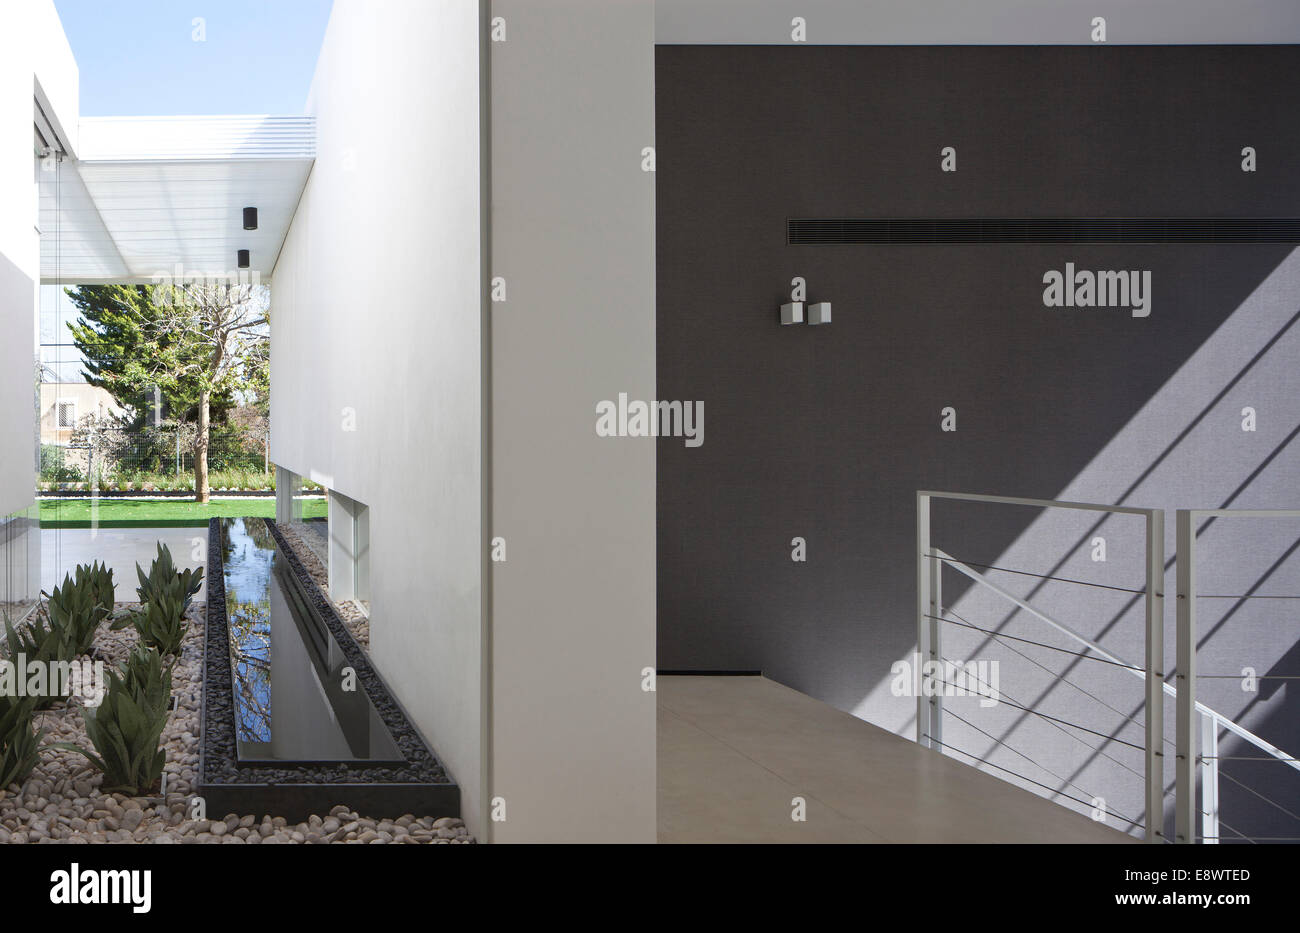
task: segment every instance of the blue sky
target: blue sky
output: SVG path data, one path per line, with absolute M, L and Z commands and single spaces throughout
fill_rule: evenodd
M 66 0 L 55 3 L 80 71 L 80 113 L 85 116 L 132 115 L 302 113 L 333 0 Z M 201 41 L 196 41 L 195 18 L 202 18 Z

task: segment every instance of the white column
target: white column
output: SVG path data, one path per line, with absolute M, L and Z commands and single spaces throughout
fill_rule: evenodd
M 1145 626 L 1145 718 L 1146 841 L 1153 844 L 1164 841 L 1164 675 L 1164 587 L 1165 565 L 1164 550 L 1165 528 L 1163 511 L 1154 510 L 1146 518 Z
M 1198 736 L 1195 704 L 1196 668 L 1195 571 L 1195 537 L 1197 513 L 1187 510 L 1177 510 L 1176 517 L 1177 575 L 1176 722 L 1176 843 L 1195 843 L 1197 801 L 1195 792 Z
M 328 510 L 328 584 L 330 597 L 336 602 L 342 602 L 356 598 L 356 535 L 355 502 L 332 490 L 327 490 Z
M 1219 725 L 1217 716 L 1209 713 L 1201 713 L 1201 811 L 1202 841 L 1206 844 L 1218 844 L 1220 831 L 1219 823 L 1218 764 L 1218 745 Z
M 301 518 L 301 514 L 297 511 L 298 495 L 301 483 L 300 477 L 292 471 L 276 464 L 276 519 L 278 523 L 286 524 Z
M 361 503 L 354 503 L 355 508 L 354 515 L 355 566 L 354 581 L 354 598 L 368 605 L 370 598 L 370 574 L 369 508 Z
M 931 579 L 932 571 L 930 532 L 930 497 L 918 491 L 917 498 L 917 534 L 916 539 L 917 595 L 917 652 L 915 660 L 918 667 L 913 679 L 917 694 L 917 743 L 930 748 L 933 734 L 932 711 L 932 698 L 925 697 L 923 669 L 926 663 L 932 658 L 934 647 L 931 643 L 930 603 L 934 596 Z

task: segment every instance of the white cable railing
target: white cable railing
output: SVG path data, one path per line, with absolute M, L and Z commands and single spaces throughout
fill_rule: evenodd
M 1194 707 L 1200 722 L 1202 747 L 1200 776 L 1202 815 L 1202 841 L 1217 842 L 1219 835 L 1219 811 L 1218 799 L 1219 773 L 1218 738 L 1220 731 L 1228 731 L 1254 746 L 1280 762 L 1300 771 L 1300 762 L 1288 754 L 1219 712 L 1196 700 Z M 1140 679 L 1146 679 L 1146 671 L 1104 648 L 1010 593 L 964 563 L 955 559 L 940 549 L 934 548 L 933 553 L 943 563 L 966 576 L 979 585 L 1015 604 L 1019 608 L 1069 637 L 1100 657 L 1123 667 Z M 1174 685 L 1164 682 L 1164 694 L 1177 699 L 1178 691 Z M 1164 745 L 1175 744 L 1166 738 Z
M 1225 730 L 1265 753 L 1266 757 L 1300 770 L 1300 761 L 1226 716 L 1196 700 L 1194 686 L 1179 693 L 1179 687 L 1195 681 L 1195 549 L 1190 545 L 1199 516 L 1300 516 L 1300 512 L 1184 511 L 1178 512 L 1178 686 L 1165 682 L 1162 670 L 1163 647 L 1164 514 L 1162 510 L 997 496 L 919 491 L 918 496 L 918 651 L 921 658 L 940 665 L 947 661 L 942 652 L 942 625 L 955 624 L 979 631 L 1009 648 L 1005 640 L 1029 641 L 1003 632 L 983 629 L 955 616 L 942 602 L 941 569 L 946 565 L 1083 647 L 1078 656 L 1122 667 L 1145 682 L 1145 723 L 1138 722 L 1075 683 L 1056 674 L 1016 649 L 1012 651 L 1144 729 L 1145 741 L 1142 747 L 1044 714 L 1012 699 L 1011 705 L 1041 717 L 1065 732 L 1062 725 L 1143 751 L 1144 767 L 1142 773 L 1109 756 L 1101 746 L 1084 745 L 1144 779 L 1146 804 L 1144 834 L 1148 842 L 1168 842 L 1163 833 L 1164 807 L 1163 762 L 1165 745 L 1174 745 L 1176 756 L 1176 841 L 1195 842 L 1196 815 L 1201 815 L 1201 842 L 1218 842 L 1221 825 L 1243 839 L 1247 837 L 1220 820 L 1218 735 Z M 933 546 L 930 539 L 930 503 L 939 499 L 1141 515 L 1146 518 L 1145 583 L 1141 590 L 1115 587 L 1145 598 L 1146 663 L 1138 665 L 1109 650 L 1002 587 L 970 565 Z M 917 741 L 926 747 L 952 748 L 943 741 L 943 690 L 917 691 Z M 1174 698 L 1178 707 L 1177 742 L 1164 738 L 1163 698 L 1166 694 Z M 985 731 L 986 736 L 1078 790 L 1083 790 Z M 1244 789 L 1287 814 L 1296 814 L 1243 784 Z M 1039 574 L 1028 575 L 1072 583 L 1087 583 Z M 1194 800 L 1199 767 L 1200 801 Z M 1198 738 L 1204 750 L 1197 755 Z
M 1300 510 L 1180 510 L 1176 512 L 1177 579 L 1176 690 L 1166 686 L 1176 697 L 1176 793 L 1175 836 L 1179 843 L 1216 843 L 1221 839 L 1219 794 L 1220 770 L 1219 732 L 1224 729 L 1266 753 L 1268 758 L 1300 771 L 1300 761 L 1196 700 L 1197 688 L 1197 532 L 1200 521 L 1207 518 L 1246 518 L 1251 519 L 1300 518 Z M 1285 812 L 1292 812 L 1255 791 L 1250 791 Z M 1240 593 L 1234 599 L 1272 598 Z M 1200 780 L 1199 802 L 1196 793 L 1198 775 Z M 1196 833 L 1198 814 L 1200 818 L 1200 835 Z

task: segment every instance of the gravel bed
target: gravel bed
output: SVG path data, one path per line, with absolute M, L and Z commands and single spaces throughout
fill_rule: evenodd
M 61 843 L 258 844 L 339 843 L 365 844 L 474 843 L 461 819 L 404 816 L 394 819 L 368 818 L 341 806 L 293 825 L 278 817 L 258 820 L 252 815 L 208 814 L 210 819 L 190 820 L 192 788 L 198 766 L 200 706 L 205 605 L 197 602 L 189 611 L 190 626 L 173 672 L 173 693 L 179 701 L 164 730 L 166 792 L 143 797 L 101 793 L 102 775 L 74 752 L 47 748 L 24 786 L 0 790 L 0 843 Z M 75 702 L 37 714 L 37 725 L 48 730 L 44 743 L 66 741 L 93 750 L 85 734 L 81 709 Z M 124 660 L 138 637 L 132 629 L 112 633 L 105 624 L 96 636 L 95 651 L 107 667 Z

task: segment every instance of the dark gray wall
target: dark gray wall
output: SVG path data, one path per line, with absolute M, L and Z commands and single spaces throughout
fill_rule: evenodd
M 1297 47 L 928 48 L 659 46 L 657 54 L 658 399 L 704 399 L 707 440 L 696 450 L 666 439 L 658 447 L 658 661 L 661 669 L 753 669 L 893 729 L 910 730 L 914 701 L 889 695 L 889 665 L 914 649 L 914 496 L 918 487 L 1166 507 L 1297 507 L 1300 274 L 1288 246 L 786 246 L 785 219 L 797 216 L 1079 216 L 1300 215 L 1300 90 Z M 948 506 L 936 509 L 935 543 L 961 557 L 1136 588 L 1141 583 L 1140 530 L 1117 520 L 1102 527 L 1022 510 Z M 1140 816 L 1139 758 L 1091 753 L 1076 740 L 1003 711 L 962 713 L 984 729 L 1048 753 L 1029 773 L 1072 794 L 1103 793 L 1130 817 Z M 1011 697 L 1126 737 L 1141 698 L 1139 681 L 1085 668 L 1071 675 L 1110 706 L 1056 686 L 1024 659 L 1003 653 L 1003 688 Z M 1078 268 L 1152 270 L 1153 312 L 1143 320 L 1116 309 L 1044 309 L 1041 275 L 1070 261 Z M 1300 574 L 1287 549 L 1300 535 L 1297 526 L 1213 530 L 1223 592 L 1244 592 L 1273 562 L 1272 592 L 1300 592 Z M 1282 666 L 1299 633 L 1250 602 L 1205 621 L 1225 649 L 1208 648 L 1203 667 Z M 1140 661 L 1140 615 L 1124 593 L 1052 586 L 1034 596 L 1074 625 Z M 1281 690 L 1251 697 L 1207 681 L 1221 712 L 1245 715 L 1276 744 L 1300 743 Z M 779 327 L 776 314 L 796 274 L 808 279 L 809 299 L 834 302 L 831 327 Z M 1042 627 L 1011 618 L 945 576 L 948 601 L 1022 636 L 1043 638 Z M 1110 561 L 1094 565 L 1083 546 L 1095 532 L 1108 536 Z M 948 645 L 969 657 L 994 651 L 956 633 Z M 1262 412 L 1259 432 L 1240 431 L 1242 406 Z M 941 147 L 957 148 L 958 173 L 939 172 Z M 1240 149 L 1259 150 L 1260 171 L 1240 172 Z M 992 740 L 953 729 L 951 741 L 973 749 Z M 959 431 L 940 432 L 940 409 L 957 408 Z M 808 563 L 790 561 L 790 539 L 807 538 Z M 1058 672 L 1070 658 L 1034 655 Z M 1000 746 L 993 759 L 1027 772 Z M 1273 792 L 1300 797 L 1285 780 Z

